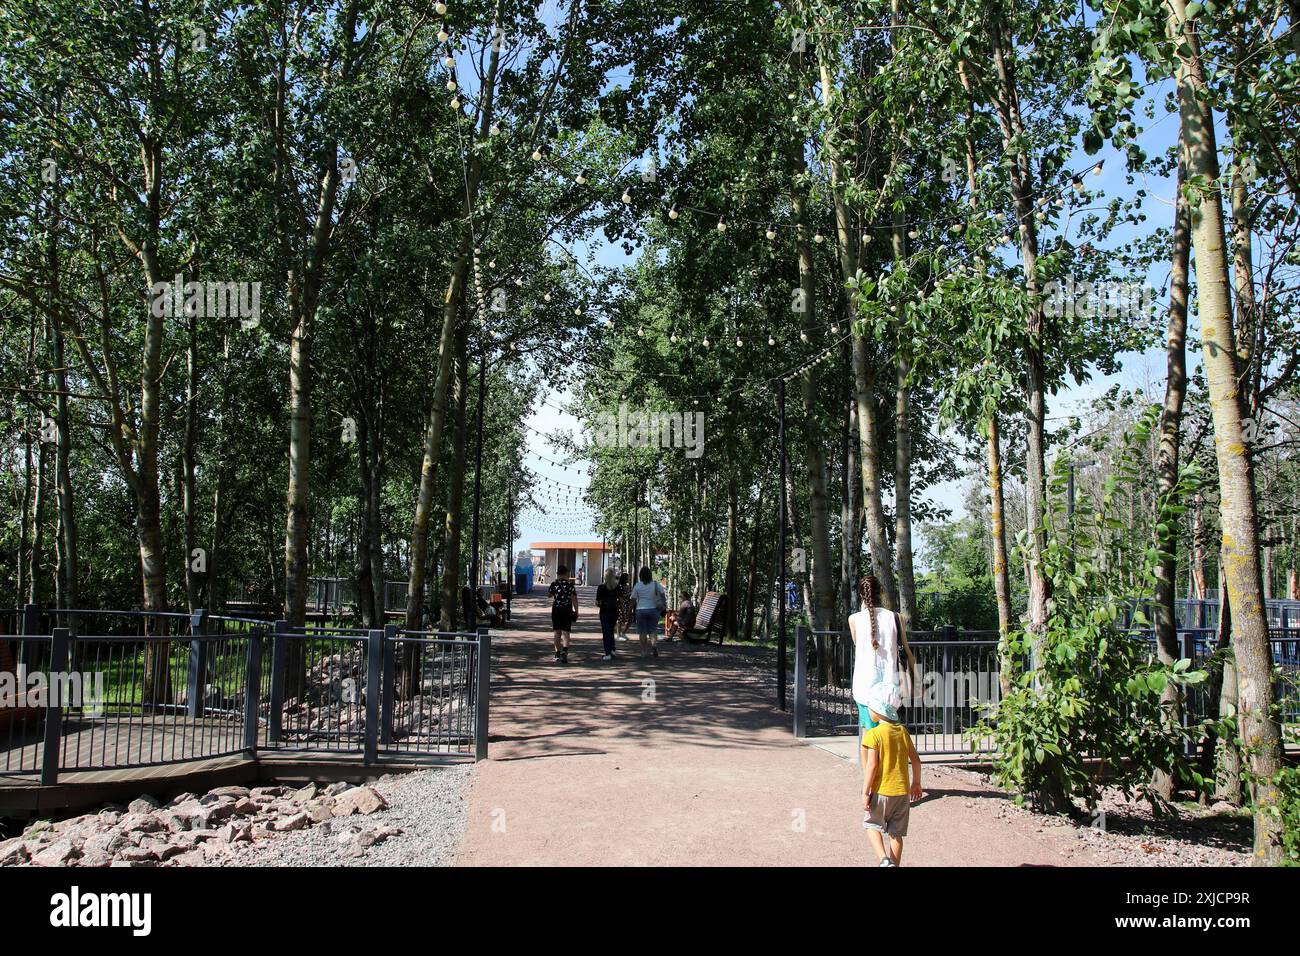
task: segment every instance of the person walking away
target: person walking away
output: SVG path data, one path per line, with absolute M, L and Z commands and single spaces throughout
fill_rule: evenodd
M 571 630 L 578 613 L 578 603 L 574 583 L 568 575 L 568 568 L 561 564 L 557 569 L 556 580 L 552 582 L 547 590 L 552 602 L 552 624 L 554 632 L 555 663 L 568 664 L 568 654 L 571 638 Z
M 901 692 L 896 684 L 882 682 L 872 686 L 866 693 L 867 707 L 874 726 L 864 733 L 861 746 L 865 756 L 863 762 L 863 826 L 875 851 L 879 868 L 900 866 L 904 839 L 907 835 L 911 804 L 921 799 L 921 761 L 909 734 L 899 721 L 898 707 L 901 702 Z
M 629 575 L 625 572 L 619 575 L 620 607 L 617 632 L 623 641 L 628 641 L 627 633 L 635 614 L 635 602 L 631 596 L 631 589 Z
M 615 631 L 622 606 L 622 591 L 612 568 L 606 570 L 603 581 L 596 589 L 596 602 L 599 612 L 604 654 L 601 660 L 610 661 L 615 660 Z
M 856 647 L 852 687 L 854 699 L 858 706 L 860 736 L 876 725 L 870 717 L 865 694 L 877 683 L 886 683 L 898 687 L 902 698 L 910 697 L 915 670 L 915 660 L 902 629 L 901 620 L 895 612 L 878 606 L 880 584 L 873 574 L 868 573 L 860 579 L 858 589 L 862 609 L 849 617 L 849 631 Z M 900 647 L 907 660 L 908 689 L 904 694 L 900 682 Z
M 666 608 L 667 597 L 662 587 L 653 580 L 653 575 L 648 567 L 642 567 L 639 573 L 639 581 L 632 589 L 632 598 L 635 603 L 635 615 L 637 630 L 641 645 L 641 657 L 645 657 L 648 648 L 651 656 L 658 658 L 657 643 L 657 634 L 660 618 Z

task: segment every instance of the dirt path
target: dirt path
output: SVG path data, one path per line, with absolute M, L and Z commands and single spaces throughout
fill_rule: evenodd
M 621 660 L 605 664 L 593 607 L 583 607 L 567 668 L 551 661 L 548 607 L 532 596 L 515 601 L 514 629 L 494 633 L 499 656 L 493 670 L 490 760 L 480 765 L 470 800 L 468 828 L 456 862 L 471 865 L 863 865 L 871 856 L 862 827 L 857 766 L 792 738 L 787 717 L 778 711 L 750 667 L 712 647 L 662 643 L 658 661 L 639 661 L 635 641 L 618 645 Z M 997 820 L 992 808 L 1007 801 L 961 773 L 926 767 L 927 799 L 913 809 L 904 863 L 934 865 L 1075 865 L 1099 862 L 1085 849 L 1039 829 L 1033 821 Z

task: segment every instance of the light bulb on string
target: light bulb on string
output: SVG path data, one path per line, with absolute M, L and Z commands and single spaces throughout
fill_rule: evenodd
M 445 15 L 447 11 L 447 4 L 441 1 L 434 4 L 435 12 L 439 15 Z
M 530 157 L 535 161 L 540 161 L 542 158 L 542 153 L 540 148 L 535 148 Z
M 499 135 L 501 131 L 500 126 L 496 123 L 492 123 L 489 129 L 489 135 L 494 136 Z
M 915 239 L 919 236 L 918 229 L 912 228 L 907 233 L 908 238 Z
M 809 341 L 808 335 L 807 335 L 806 331 L 800 331 L 800 338 L 801 342 L 806 343 Z
M 1072 178 L 1072 185 L 1075 191 L 1079 193 L 1082 193 L 1084 189 L 1082 177 L 1076 174 Z
M 739 348 L 743 347 L 743 343 L 742 339 L 738 336 L 735 341 L 736 347 Z
M 768 342 L 769 347 L 773 347 L 776 343 L 774 337 L 770 336 L 769 335 Z
M 459 110 L 461 106 L 461 101 L 458 96 L 454 96 L 450 103 L 452 110 Z
M 455 59 L 450 53 L 444 57 L 443 62 L 446 67 L 450 68 L 454 68 L 455 64 Z
M 1104 160 L 1097 163 L 1092 172 L 1094 177 L 1099 177 L 1102 172 L 1102 168 Z
M 678 208 L 677 204 L 673 204 L 668 212 L 669 218 L 673 220 L 678 219 L 680 214 Z
M 437 37 L 440 42 L 447 42 L 449 38 L 449 34 L 444 25 L 438 30 Z
M 622 194 L 621 198 L 621 202 L 626 205 L 632 203 L 632 197 L 629 191 L 625 189 Z
M 775 240 L 777 234 L 774 228 L 770 224 L 767 229 L 765 234 L 767 239 L 771 241 Z
M 575 182 L 579 185 L 585 185 L 589 180 L 589 171 L 584 170 L 579 173 L 575 179 Z
M 710 344 L 707 334 L 702 340 L 702 344 L 704 348 L 708 348 Z
M 543 296 L 544 301 L 549 303 L 552 298 L 550 293 L 546 292 Z
M 721 233 L 726 231 L 727 227 L 726 222 L 724 218 L 719 218 L 717 225 L 717 231 Z
M 819 230 L 814 236 L 814 241 L 816 244 L 820 244 L 824 243 L 824 236 Z

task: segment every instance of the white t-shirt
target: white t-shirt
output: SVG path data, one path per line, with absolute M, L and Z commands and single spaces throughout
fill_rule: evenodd
M 869 612 L 863 609 L 849 618 L 856 637 L 855 661 L 852 688 L 854 700 L 860 704 L 866 702 L 869 690 L 874 684 L 882 682 L 900 686 L 899 663 L 900 642 L 895 614 L 884 607 L 875 610 L 878 647 L 873 649 L 871 642 L 871 626 Z
M 631 596 L 636 600 L 636 610 L 657 610 L 656 595 L 664 590 L 657 582 L 653 581 L 647 584 L 638 582 L 632 589 Z

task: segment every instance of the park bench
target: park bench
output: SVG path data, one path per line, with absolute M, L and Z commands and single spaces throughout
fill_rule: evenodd
M 18 665 L 12 643 L 0 636 L 0 673 L 13 675 L 16 698 L 12 706 L 0 707 L 0 728 L 21 723 L 26 718 L 38 715 L 38 709 L 26 703 L 27 693 L 26 686 L 18 682 Z
M 708 643 L 712 633 L 716 630 L 719 645 L 723 643 L 723 627 L 725 620 L 727 595 L 716 592 L 708 592 L 701 603 L 694 622 L 684 633 L 686 640 L 696 643 Z

